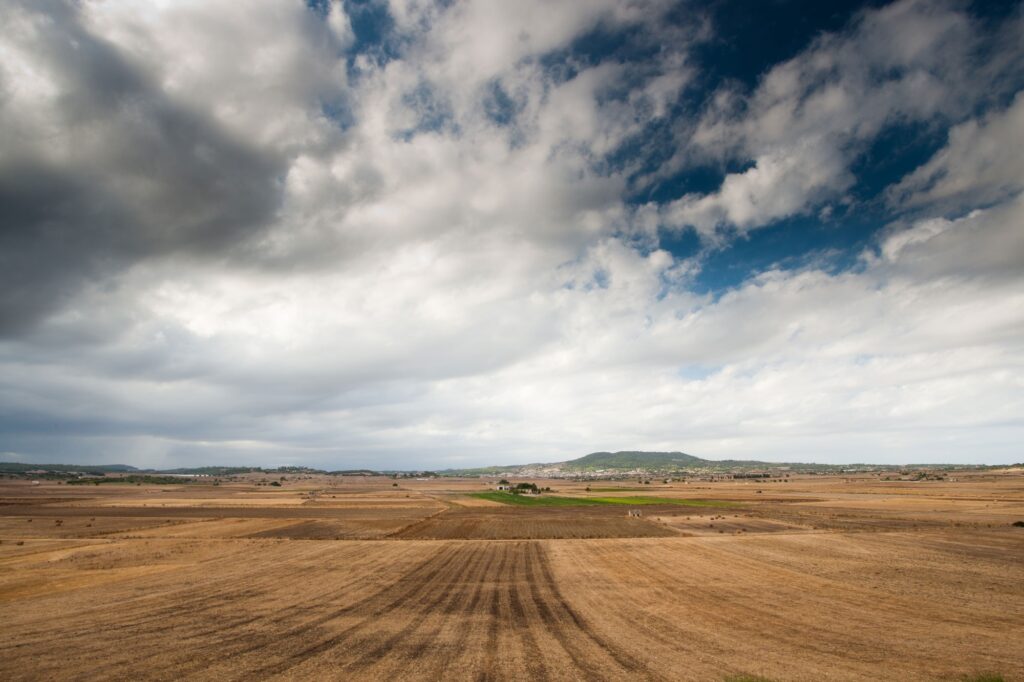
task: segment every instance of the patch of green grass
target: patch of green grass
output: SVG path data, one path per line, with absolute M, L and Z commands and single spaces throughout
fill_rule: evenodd
M 964 682 L 1005 682 L 1004 678 L 1001 674 L 993 673 L 980 673 L 982 674 L 968 675 L 961 678 Z
M 495 491 L 491 492 L 472 493 L 473 497 L 512 505 L 549 507 L 557 506 L 629 505 L 633 506 L 650 505 L 674 505 L 696 507 L 706 507 L 725 508 L 737 506 L 736 503 L 718 500 L 702 500 L 654 497 L 564 497 L 544 495 L 539 496 L 529 495 L 516 495 L 504 492 Z

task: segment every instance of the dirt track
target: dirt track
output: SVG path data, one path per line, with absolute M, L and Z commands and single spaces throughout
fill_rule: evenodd
M 274 510 L 276 516 L 196 518 L 185 515 L 130 533 L 112 531 L 103 537 L 11 536 L 23 524 L 65 533 L 37 504 L 0 507 L 0 606 L 0 676 L 4 679 L 629 679 L 712 679 L 752 673 L 772 679 L 951 679 L 992 670 L 1009 680 L 1024 679 L 1024 529 L 963 520 L 995 518 L 992 505 L 1017 513 L 1016 487 L 1004 486 L 979 509 L 936 499 L 927 513 L 945 504 L 951 520 L 936 529 L 904 518 L 902 528 L 854 532 L 824 526 L 854 522 L 821 503 L 752 506 L 727 512 L 729 523 L 749 525 L 747 531 L 684 536 L 685 529 L 651 518 L 627 520 L 663 537 L 516 540 L 406 539 L 438 528 L 480 534 L 483 527 L 557 533 L 614 531 L 622 510 L 462 508 L 444 505 L 454 492 L 424 490 L 421 509 L 398 519 L 391 508 L 334 509 L 334 516 L 305 517 L 306 507 Z M 319 524 L 391 523 L 406 524 L 378 540 L 316 540 Z M 657 508 L 657 515 L 703 523 L 723 511 Z M 891 503 L 885 509 L 890 527 L 901 510 Z M 27 505 L 35 515 L 30 525 L 21 514 Z M 78 512 L 101 513 L 83 501 Z M 773 509 L 791 521 L 771 522 Z M 219 508 L 217 514 L 236 514 L 237 506 Z M 289 532 L 312 541 L 280 539 Z M 117 522 L 123 507 L 107 508 Z

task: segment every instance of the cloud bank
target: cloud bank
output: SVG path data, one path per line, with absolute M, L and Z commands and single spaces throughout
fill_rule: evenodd
M 721 28 L 705 7 L 668 2 L 446 3 L 152 2 L 53 2 L 7 2 L 0 10 L 0 446 L 5 457 L 28 461 L 101 461 L 158 466 L 229 463 L 427 468 L 562 459 L 599 449 L 681 449 L 701 456 L 824 461 L 1019 462 L 1024 425 L 1024 174 L 1016 149 L 1024 133 L 1021 9 L 992 21 L 973 16 L 955 3 L 906 1 L 854 13 L 842 30 L 817 34 L 791 59 L 764 67 L 751 88 L 730 80 L 709 85 L 701 56 Z M 748 270 L 734 287 L 698 287 L 711 264 L 798 216 L 841 233 L 845 220 L 871 223 L 870 236 L 835 267 L 827 249 L 799 261 Z M 936 142 L 921 161 L 866 192 L 893 130 L 918 130 Z M 685 180 L 712 167 L 714 186 L 699 191 Z M 685 252 L 672 245 L 689 234 L 698 246 Z

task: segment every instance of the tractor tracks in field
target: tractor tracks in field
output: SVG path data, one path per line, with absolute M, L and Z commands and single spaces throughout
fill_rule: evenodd
M 629 652 L 597 634 L 559 591 L 544 544 L 534 541 L 488 543 L 452 543 L 416 567 L 391 586 L 352 605 L 294 629 L 276 634 L 277 650 L 283 652 L 281 659 L 246 672 L 242 677 L 315 676 L 321 667 L 351 677 L 384 677 L 415 668 L 424 677 L 443 677 L 456 673 L 488 680 L 501 670 L 520 670 L 538 678 L 571 674 L 592 679 L 642 675 L 643 664 Z

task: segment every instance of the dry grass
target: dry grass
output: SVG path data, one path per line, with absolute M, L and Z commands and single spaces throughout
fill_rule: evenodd
M 1019 633 L 1024 631 L 1024 530 L 1011 525 L 1024 515 L 1024 476 L 1017 474 L 967 476 L 955 483 L 889 484 L 874 479 L 798 478 L 758 494 L 746 483 L 652 486 L 651 497 L 732 501 L 738 508 L 692 508 L 669 504 L 645 504 L 642 518 L 628 518 L 621 506 L 519 508 L 465 497 L 482 489 L 479 481 L 404 482 L 397 489 L 386 479 L 292 481 L 272 495 L 250 485 L 149 487 L 101 486 L 88 490 L 0 483 L 0 676 L 4 679 L 261 679 L 266 678 L 333 679 L 978 679 L 981 670 L 1006 680 L 1024 679 L 1024 662 Z M 558 483 L 557 496 L 586 496 L 583 484 Z

